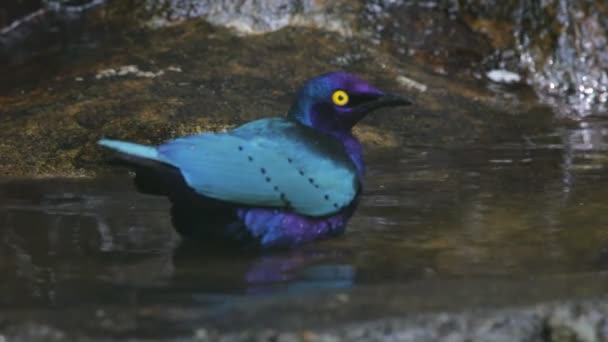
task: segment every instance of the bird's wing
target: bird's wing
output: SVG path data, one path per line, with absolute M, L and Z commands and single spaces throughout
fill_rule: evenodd
M 322 216 L 332 214 L 349 205 L 355 197 L 360 185 L 355 167 L 339 142 L 300 124 L 284 119 L 277 118 L 254 121 L 228 133 L 195 135 L 174 140 L 158 147 L 159 155 L 163 161 L 176 167 L 181 171 L 187 184 L 198 193 L 204 196 L 230 202 L 251 206 L 280 207 L 288 208 L 298 213 L 311 216 Z

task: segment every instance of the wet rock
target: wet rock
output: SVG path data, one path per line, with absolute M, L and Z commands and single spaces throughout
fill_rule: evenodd
M 422 3 L 414 1 L 391 1 L 376 0 L 367 2 L 363 18 L 364 26 L 370 28 L 373 41 L 384 46 L 396 56 L 428 67 L 439 74 L 471 79 L 483 59 L 492 52 L 490 44 L 486 37 L 472 31 L 460 17 L 456 17 L 453 11 L 446 11 L 439 3 L 432 1 Z
M 604 303 L 593 304 L 588 302 L 576 303 L 546 304 L 533 307 L 492 311 L 483 310 L 448 313 L 441 312 L 411 316 L 407 318 L 399 318 L 362 322 L 327 329 L 307 331 L 301 333 L 285 332 L 278 335 L 279 339 L 287 336 L 295 341 L 380 341 L 393 340 L 418 342 L 443 340 L 448 341 L 495 341 L 499 342 L 524 341 L 600 341 L 606 338 L 602 317 L 606 317 L 606 308 Z M 269 337 L 263 332 L 252 330 L 239 333 L 218 334 L 223 338 L 236 341 L 265 340 Z
M 68 41 L 77 39 L 86 30 L 86 21 L 90 12 L 106 2 L 106 0 L 76 0 L 72 1 L 60 0 L 50 0 L 44 1 L 32 0 L 9 2 L 5 4 L 0 4 L 0 63 L 14 63 L 29 59 L 34 51 L 36 55 L 52 47 L 65 46 Z
M 12 341 L 34 341 L 48 341 L 52 342 L 59 341 L 65 341 L 68 336 L 65 332 L 48 325 L 29 322 L 22 325 L 11 328 L 5 331 L 7 340 Z M 4 335 L 0 335 L 0 340 L 5 339 Z
M 61 1 L 57 0 L 42 3 L 34 1 L 25 2 L 20 6 L 5 6 L 0 14 L 0 61 L 22 61 L 32 57 L 30 50 L 37 49 L 43 55 L 50 50 L 63 49 L 77 41 L 88 40 L 88 44 L 97 44 L 99 37 L 107 35 L 107 26 L 125 30 L 174 25 L 187 19 L 201 18 L 219 27 L 228 27 L 240 35 L 274 32 L 287 27 L 315 28 L 352 37 L 367 38 L 367 43 L 380 45 L 397 58 L 427 67 L 436 73 L 468 80 L 479 79 L 492 70 L 505 70 L 519 74 L 536 89 L 538 95 L 559 113 L 574 117 L 607 111 L 608 85 L 606 39 L 608 28 L 603 18 L 608 12 L 601 1 L 584 2 L 551 0 L 540 3 L 463 0 L 440 0 L 423 2 L 407 0 L 333 1 L 294 0 L 248 1 L 223 0 L 219 1 L 149 0 L 143 2 L 107 2 L 103 0 Z M 335 57 L 335 65 L 347 66 L 363 56 L 359 52 Z M 154 77 L 151 70 L 146 77 Z
M 462 0 L 449 2 L 456 4 L 472 28 L 487 35 L 499 51 L 488 63 L 494 67 L 516 66 L 527 73 L 528 82 L 533 85 L 542 99 L 553 105 L 560 114 L 577 116 L 607 112 L 608 90 L 608 47 L 605 40 L 608 35 L 608 25 L 604 19 L 608 13 L 608 9 L 603 1 L 564 1 L 522 2 L 516 3 L 493 1 Z
M 239 34 L 257 34 L 276 31 L 289 26 L 296 26 L 321 29 L 345 35 L 351 35 L 356 26 L 357 15 L 361 7 L 360 1 L 281 0 L 266 1 L 246 0 L 199 1 L 179 0 L 147 0 L 143 2 L 94 0 L 67 1 L 55 0 L 43 2 L 35 1 L 27 2 L 14 6 L 0 6 L 0 63 L 18 64 L 75 44 L 95 45 L 111 31 L 139 30 L 143 28 L 156 28 L 174 25 L 189 19 L 201 18 L 214 25 L 229 28 Z
M 346 1 L 283 0 L 261 1 L 250 0 L 240 1 L 230 0 L 212 1 L 208 0 L 195 2 L 180 0 L 148 0 L 147 8 L 158 8 L 160 13 L 150 20 L 151 24 L 156 26 L 189 18 L 196 17 L 203 17 L 212 24 L 231 28 L 242 34 L 262 33 L 275 31 L 288 26 L 300 26 L 315 27 L 347 34 L 352 31 L 355 11 L 359 6 L 358 2 Z
M 595 311 L 586 312 L 576 306 L 572 307 L 558 308 L 551 312 L 547 320 L 546 326 L 550 341 L 599 341 L 599 335 L 604 335 L 598 329 L 606 317 L 599 312 Z
M 12 2 L 8 2 L 0 6 L 0 28 L 5 28 L 16 20 L 34 12 L 40 8 L 42 4 L 40 0 L 26 0 L 28 1 Z
M 505 108 L 520 112 L 523 105 L 508 98 L 499 98 L 492 92 L 473 83 L 466 84 L 425 70 L 384 50 L 371 47 L 366 38 L 347 37 L 323 30 L 292 28 L 262 35 L 238 37 L 228 30 L 219 29 L 199 21 L 195 21 L 136 35 L 123 35 L 100 47 L 106 54 L 91 54 L 85 49 L 77 59 L 43 70 L 27 65 L 6 69 L 9 76 L 46 74 L 43 80 L 30 83 L 22 82 L 19 88 L 6 89 L 0 100 L 0 173 L 14 175 L 90 175 L 106 162 L 95 141 L 102 137 L 115 138 L 155 144 L 180 135 L 222 130 L 261 117 L 281 115 L 288 110 L 294 92 L 306 79 L 327 71 L 341 69 L 353 72 L 382 88 L 409 95 L 417 105 L 403 109 L 395 109 L 367 118 L 359 129 L 365 143 L 382 148 L 395 148 L 407 140 L 409 144 L 463 144 L 481 139 L 493 139 L 521 124 L 505 114 Z M 539 115 L 528 118 L 537 123 Z M 531 124 L 532 131 L 539 128 L 538 124 Z
M 553 106 L 557 113 L 565 116 L 578 117 L 591 114 L 606 113 L 608 97 L 608 50 L 606 42 L 608 26 L 603 18 L 608 14 L 606 5 L 601 1 L 569 1 L 517 2 L 462 0 L 444 0 L 420 2 L 407 0 L 374 0 L 366 3 L 365 17 L 378 41 L 391 42 L 388 46 L 396 53 L 432 68 L 439 73 L 448 73 L 463 78 L 472 76 L 477 78 L 493 70 L 507 70 L 521 75 L 525 81 L 534 87 L 539 97 L 545 102 Z M 469 29 L 480 35 L 469 34 Z
M 511 83 L 520 82 L 521 80 L 521 76 L 516 73 L 507 70 L 501 69 L 495 69 L 487 72 L 486 75 L 488 78 L 494 82 L 499 83 Z
M 544 19 L 549 21 L 547 27 L 554 27 L 551 31 L 546 28 L 525 25 L 516 32 L 521 41 L 520 51 L 523 64 L 533 76 L 532 81 L 542 95 L 547 94 L 544 98 L 558 106 L 562 103 L 564 95 L 574 114 L 585 115 L 600 112 L 606 112 L 608 97 L 608 47 L 606 38 L 608 34 L 608 25 L 604 19 L 608 13 L 608 8 L 600 2 L 582 3 L 574 1 L 565 2 L 550 1 L 539 11 L 526 12 L 525 7 L 521 13 L 529 13 L 535 16 L 528 21 Z M 565 114 L 569 114 L 567 109 Z
M 548 341 L 603 341 L 607 337 L 605 329 L 606 306 L 604 302 L 581 302 L 577 303 L 565 302 L 538 305 L 522 308 L 452 312 L 440 312 L 410 315 L 406 317 L 361 321 L 356 324 L 339 324 L 326 328 L 313 328 L 276 331 L 268 329 L 250 329 L 235 331 L 226 331 L 204 328 L 199 328 L 190 336 L 155 338 L 164 341 L 296 341 L 321 342 L 356 341 L 382 341 L 391 340 L 419 342 L 444 340 L 449 341 L 495 341 L 499 342 Z M 19 325 L 12 325 L 4 332 L 7 339 L 11 341 L 67 341 L 75 339 L 83 341 L 107 341 L 108 337 L 99 337 L 95 335 L 75 335 L 47 325 L 31 323 Z M 127 340 L 121 337 L 110 340 Z

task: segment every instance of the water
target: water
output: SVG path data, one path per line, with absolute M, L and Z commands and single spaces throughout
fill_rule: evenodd
M 412 297 L 427 290 L 407 285 L 423 281 L 452 281 L 456 279 L 488 279 L 495 285 L 516 279 L 583 274 L 600 272 L 608 266 L 607 196 L 608 176 L 606 172 L 608 122 L 600 120 L 562 127 L 549 134 L 463 149 L 413 147 L 407 150 L 372 150 L 368 153 L 369 167 L 365 192 L 360 207 L 343 236 L 288 251 L 257 253 L 181 241 L 171 228 L 168 202 L 162 198 L 139 194 L 134 190 L 126 173 L 119 171 L 112 178 L 94 179 L 5 180 L 0 187 L 0 245 L 1 257 L 0 307 L 15 312 L 87 309 L 95 314 L 99 325 L 137 309 L 137 317 L 148 316 L 163 323 L 162 333 L 154 324 L 111 325 L 118 333 L 141 334 L 166 334 L 192 329 L 192 307 L 209 324 L 231 317 L 233 306 L 253 298 L 282 301 L 281 298 L 398 284 Z M 187 317 L 179 319 L 181 310 L 186 310 Z
M 474 78 L 475 58 L 460 49 L 462 40 L 453 40 L 447 66 L 434 68 L 430 74 L 417 64 L 401 61 L 400 42 L 388 39 L 389 49 L 370 47 L 355 38 L 344 40 L 312 30 L 287 30 L 270 35 L 239 38 L 223 30 L 192 22 L 166 29 L 139 34 L 125 34 L 107 46 L 87 37 L 71 42 L 41 60 L 25 58 L 20 66 L 3 68 L 11 81 L 0 85 L 2 167 L 12 173 L 77 175 L 99 171 L 106 162 L 93 142 L 103 135 L 152 142 L 201 130 L 219 129 L 267 114 L 285 112 L 296 82 L 331 68 L 346 68 L 387 88 L 414 96 L 416 104 L 405 112 L 393 111 L 366 119 L 368 175 L 361 203 L 344 236 L 287 251 L 251 252 L 220 245 L 182 241 L 171 227 L 167 200 L 137 193 L 126 170 L 116 170 L 97 178 L 0 179 L 0 330 L 30 322 L 46 324 L 71 333 L 108 337 L 160 337 L 191 336 L 198 327 L 234 328 L 301 327 L 307 328 L 433 310 L 461 310 L 484 306 L 526 304 L 542 300 L 596 297 L 606 293 L 608 258 L 607 206 L 608 184 L 608 121 L 601 112 L 569 121 L 538 106 L 530 89 L 493 85 Z M 149 72 L 167 71 L 152 80 L 134 75 L 96 79 L 99 71 L 133 64 Z M 397 86 L 395 81 L 406 76 L 425 86 L 426 92 Z M 394 12 L 406 18 L 414 12 Z

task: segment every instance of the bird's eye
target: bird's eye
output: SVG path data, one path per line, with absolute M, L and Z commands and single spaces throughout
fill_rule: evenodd
M 333 93 L 332 98 L 332 100 L 335 105 L 340 106 L 345 106 L 349 101 L 349 97 L 347 93 L 345 91 L 341 90 L 337 90 Z

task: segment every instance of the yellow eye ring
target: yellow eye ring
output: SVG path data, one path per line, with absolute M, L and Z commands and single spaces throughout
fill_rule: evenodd
M 332 100 L 335 105 L 340 106 L 344 106 L 348 103 L 349 99 L 348 95 L 345 91 L 341 90 L 336 90 L 332 95 Z

